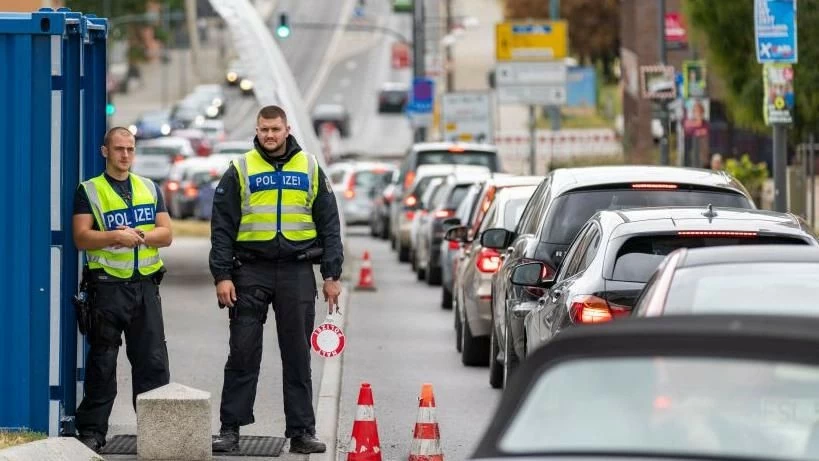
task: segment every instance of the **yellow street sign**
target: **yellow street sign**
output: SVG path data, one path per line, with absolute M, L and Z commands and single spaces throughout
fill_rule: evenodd
M 564 20 L 557 21 L 540 21 L 536 23 L 518 22 L 505 22 L 496 24 L 496 60 L 501 61 L 539 61 L 563 58 L 567 56 L 568 46 L 568 23 Z

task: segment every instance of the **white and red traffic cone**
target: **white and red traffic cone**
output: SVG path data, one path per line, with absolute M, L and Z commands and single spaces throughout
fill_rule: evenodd
M 348 452 L 347 461 L 382 461 L 381 454 L 380 444 L 374 412 L 374 401 L 370 384 L 364 382 L 361 384 L 357 407 L 356 418 L 353 424 L 353 428 L 350 442 L 348 446 Z
M 371 261 L 370 260 L 369 252 L 365 250 L 363 255 L 358 282 L 354 288 L 357 291 L 375 291 L 376 289 L 373 278 Z
M 422 385 L 421 395 L 419 401 L 419 410 L 417 419 L 414 430 L 414 434 L 408 461 L 443 461 L 444 459 L 441 447 L 439 429 L 436 416 L 436 410 L 432 384 L 426 383 Z

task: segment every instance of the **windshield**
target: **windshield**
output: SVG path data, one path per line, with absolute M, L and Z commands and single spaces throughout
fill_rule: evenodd
M 723 313 L 762 314 L 819 315 L 819 300 L 816 296 L 819 291 L 819 263 L 794 263 L 767 263 L 721 264 L 678 269 L 674 275 L 664 309 L 664 314 Z
M 611 277 L 612 280 L 636 282 L 643 283 L 647 282 L 664 258 L 673 251 L 680 248 L 696 248 L 735 245 L 794 244 L 801 245 L 808 245 L 805 241 L 799 238 L 778 236 L 728 237 L 685 237 L 665 234 L 667 235 L 652 235 L 629 238 L 618 251 Z
M 651 191 L 627 189 L 607 189 L 589 191 L 571 192 L 556 198 L 541 228 L 541 242 L 564 245 L 570 243 L 581 227 L 596 211 L 644 207 L 703 206 L 710 204 L 716 207 L 752 208 L 752 204 L 745 196 L 736 193 L 695 190 L 661 190 Z
M 819 367 L 772 361 L 713 357 L 617 357 L 575 360 L 548 369 L 537 379 L 500 440 L 499 448 L 505 452 L 518 454 L 573 453 L 597 452 L 628 455 L 643 454 L 661 455 L 683 454 L 710 459 L 728 457 L 745 457 L 753 459 L 815 459 L 819 454 L 819 444 L 809 442 L 819 438 L 819 390 Z
M 484 166 L 494 172 L 498 171 L 497 156 L 494 152 L 474 151 L 465 150 L 461 152 L 439 151 L 427 151 L 419 152 L 417 158 L 417 165 L 438 164 L 446 164 L 469 165 Z

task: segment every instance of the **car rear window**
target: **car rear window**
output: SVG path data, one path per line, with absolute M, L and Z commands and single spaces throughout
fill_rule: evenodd
M 504 228 L 511 231 L 515 229 L 522 215 L 524 209 L 529 199 L 527 198 L 516 198 L 514 199 L 510 199 L 506 204 L 504 210 Z
M 570 243 L 585 222 L 598 211 L 645 207 L 700 206 L 704 207 L 710 204 L 716 207 L 752 208 L 752 203 L 742 195 L 731 192 L 692 190 L 658 190 L 610 189 L 598 189 L 586 191 L 570 192 L 555 199 L 553 206 L 541 226 L 541 242 L 564 245 Z
M 805 241 L 796 237 L 778 236 L 724 237 L 694 237 L 670 235 L 645 235 L 628 239 L 618 251 L 610 279 L 614 280 L 645 283 L 667 255 L 678 248 L 694 248 L 735 245 L 785 244 L 808 245 Z
M 435 179 L 439 179 L 445 176 L 425 176 L 418 180 L 418 181 L 413 189 L 412 195 L 415 195 L 418 200 L 423 197 L 425 193 L 431 182 Z
M 470 185 L 459 185 L 454 188 L 451 193 L 447 201 L 446 208 L 449 209 L 457 209 L 469 191 Z
M 181 149 L 168 146 L 160 147 L 146 147 L 142 146 L 137 148 L 137 155 L 159 156 L 160 155 L 169 156 L 177 154 Z
M 419 152 L 417 156 L 417 166 L 431 164 L 448 164 L 469 165 L 486 166 L 490 171 L 497 172 L 498 168 L 497 156 L 495 152 L 475 151 L 466 150 L 453 152 L 449 151 L 427 151 Z

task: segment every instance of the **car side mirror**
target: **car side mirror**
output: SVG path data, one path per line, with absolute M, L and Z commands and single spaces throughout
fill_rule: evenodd
M 554 284 L 554 279 L 543 279 L 543 275 L 546 271 L 545 265 L 540 262 L 531 262 L 519 265 L 513 269 L 511 276 L 511 281 L 513 285 L 524 286 L 546 288 L 551 288 Z
M 503 228 L 492 228 L 484 231 L 483 232 L 480 238 L 481 246 L 498 250 L 505 250 L 511 242 L 513 238 L 513 233 Z
M 466 242 L 468 235 L 468 228 L 465 226 L 458 226 L 448 229 L 445 235 L 445 240 L 449 241 L 460 242 Z

